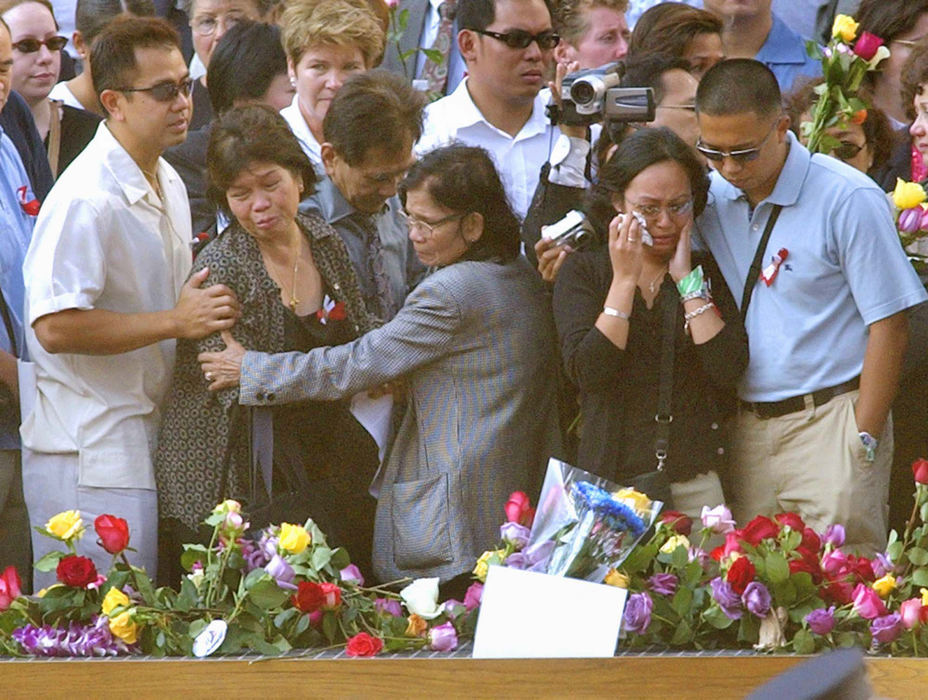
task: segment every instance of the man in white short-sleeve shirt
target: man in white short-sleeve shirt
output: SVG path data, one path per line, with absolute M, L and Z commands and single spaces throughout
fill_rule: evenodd
M 92 141 L 54 186 L 42 208 L 24 266 L 28 347 L 37 369 L 35 409 L 23 419 L 24 491 L 32 525 L 42 525 L 60 510 L 80 509 L 88 525 L 100 514 L 109 513 L 128 520 L 135 561 L 154 575 L 157 563 L 157 505 L 152 459 L 160 419 L 159 406 L 170 385 L 176 337 L 200 337 L 233 325 L 238 304 L 226 287 L 199 288 L 203 273 L 184 283 L 191 267 L 189 207 L 182 180 L 160 156 L 164 149 L 185 139 L 190 116 L 190 80 L 175 31 L 161 19 L 132 17 L 114 21 L 98 36 L 90 59 L 96 92 L 109 115 Z M 106 571 L 111 558 L 88 535 L 77 544 L 79 553 L 93 558 L 99 570 Z M 36 560 L 52 548 L 49 539 L 32 535 Z M 53 574 L 37 574 L 36 587 L 51 583 Z
M 539 171 L 559 133 L 545 115 L 546 100 L 539 96 L 553 59 L 553 51 L 558 41 L 553 29 L 550 9 L 544 0 L 457 0 L 458 45 L 467 65 L 468 75 L 450 95 L 433 103 L 427 108 L 424 132 L 416 148 L 420 154 L 455 141 L 485 148 L 494 159 L 514 211 L 521 217 L 525 216 L 538 181 Z

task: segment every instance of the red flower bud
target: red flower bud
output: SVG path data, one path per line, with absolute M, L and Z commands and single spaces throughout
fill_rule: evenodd
M 660 519 L 663 524 L 677 533 L 686 536 L 691 534 L 693 522 L 691 518 L 682 512 L 672 510 L 661 512 Z
M 921 458 L 912 463 L 912 469 L 915 481 L 918 484 L 928 484 L 928 460 Z
M 771 520 L 764 516 L 757 516 L 744 527 L 741 533 L 741 537 L 744 541 L 753 546 L 757 546 L 763 539 L 771 538 L 775 538 L 779 532 L 779 527 Z
M 127 548 L 129 543 L 129 531 L 127 522 L 123 519 L 109 514 L 104 514 L 97 517 L 94 522 L 94 528 L 99 538 L 99 542 L 106 551 L 111 554 L 118 554 Z
M 750 582 L 754 580 L 756 569 L 747 556 L 742 556 L 735 560 L 727 572 L 726 579 L 734 591 L 740 595 L 743 594 L 745 589 Z

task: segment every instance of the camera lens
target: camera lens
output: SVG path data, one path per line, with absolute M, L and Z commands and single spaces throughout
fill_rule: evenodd
M 584 80 L 577 80 L 572 85 L 570 91 L 571 99 L 578 105 L 585 105 L 595 100 L 597 96 L 597 92 L 596 88 L 590 81 Z

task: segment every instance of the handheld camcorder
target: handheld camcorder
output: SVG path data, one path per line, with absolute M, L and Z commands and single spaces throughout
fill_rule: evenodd
M 561 94 L 562 104 L 556 115 L 556 122 L 570 126 L 576 125 L 585 126 L 602 121 L 607 125 L 611 122 L 648 122 L 653 120 L 655 115 L 655 103 L 652 89 L 643 87 L 618 87 L 624 74 L 624 63 L 612 62 L 599 67 L 569 73 L 563 80 Z

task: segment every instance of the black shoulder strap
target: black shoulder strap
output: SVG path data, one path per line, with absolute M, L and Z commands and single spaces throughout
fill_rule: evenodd
M 745 321 L 753 290 L 760 272 L 763 258 L 770 236 L 782 209 L 782 205 L 773 205 L 763 233 L 759 242 L 745 282 L 741 305 L 741 319 L 743 324 Z
M 17 344 L 11 316 L 6 300 L 0 290 L 0 315 L 2 315 L 4 325 L 10 341 L 11 354 L 17 357 L 21 356 Z
M 663 312 L 661 362 L 657 411 L 655 417 L 657 424 L 654 449 L 658 462 L 657 469 L 662 471 L 668 452 L 669 444 L 670 424 L 673 420 L 672 411 L 672 398 L 675 345 L 679 304 L 679 298 L 676 289 L 671 285 L 663 284 L 661 288 L 661 301 Z

